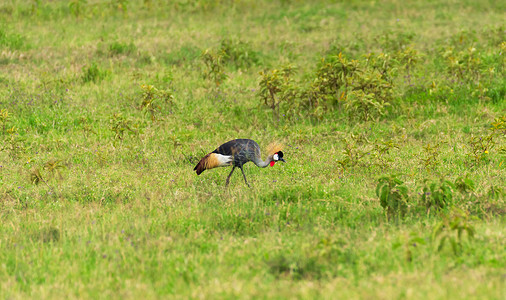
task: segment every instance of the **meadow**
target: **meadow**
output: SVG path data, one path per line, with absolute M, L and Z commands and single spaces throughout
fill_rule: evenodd
M 0 2 L 0 299 L 147 298 L 257 299 L 261 298 L 340 299 L 503 299 L 506 292 L 506 40 L 505 3 L 501 1 L 419 1 L 173 0 L 109 0 L 34 1 L 13 0 Z M 207 170 L 198 177 L 193 170 L 198 160 L 224 142 L 237 138 L 252 138 L 264 149 L 272 142 L 283 142 L 285 162 L 261 170 L 251 163 L 244 167 L 251 189 L 246 186 L 239 171 L 235 172 L 227 189 L 224 182 L 231 168 Z

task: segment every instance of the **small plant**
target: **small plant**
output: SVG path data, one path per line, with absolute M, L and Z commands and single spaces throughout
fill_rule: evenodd
M 0 147 L 0 151 L 8 150 L 13 157 L 17 157 L 25 152 L 25 149 L 23 145 L 22 140 L 18 133 L 18 127 L 12 126 L 11 121 L 11 115 L 7 109 L 0 109 L 0 134 L 1 140 Z M 8 136 L 1 137 L 6 134 Z
M 86 68 L 83 72 L 82 76 L 82 80 L 86 83 L 90 82 L 97 83 L 101 81 L 106 77 L 107 77 L 108 73 L 106 70 L 101 70 L 96 63 L 92 63 L 91 65 Z
M 122 11 L 123 13 L 127 13 L 128 11 L 129 0 L 114 0 L 110 2 L 114 9 L 116 9 Z
M 222 39 L 220 46 L 220 50 L 224 55 L 224 62 L 237 68 L 247 68 L 251 66 L 259 63 L 259 56 L 258 52 L 252 50 L 251 46 L 247 43 L 239 40 L 227 39 Z
M 1 132 L 4 133 L 6 132 L 7 125 L 9 120 L 10 120 L 10 115 L 7 109 L 1 109 L 0 112 L 0 126 L 2 130 Z
M 68 5 L 69 7 L 70 12 L 77 18 L 78 18 L 81 16 L 85 9 L 86 3 L 87 5 L 87 0 L 71 0 Z
M 473 180 L 468 177 L 470 176 L 466 175 L 465 177 L 460 176 L 458 177 L 457 178 L 454 183 L 454 186 L 459 192 L 464 193 L 468 193 L 473 192 L 475 188 L 475 184 Z
M 41 5 L 41 0 L 32 0 L 31 9 L 31 14 L 33 15 L 37 15 L 38 13 L 38 9 Z
M 265 261 L 269 268 L 271 273 L 276 276 L 288 276 L 296 280 L 306 279 L 311 278 L 320 278 L 322 275 L 322 266 L 317 257 L 298 257 L 293 255 L 289 257 L 282 254 L 276 256 Z
M 6 48 L 14 50 L 19 50 L 25 47 L 25 41 L 24 37 L 18 34 L 14 34 L 8 33 L 6 29 L 1 26 L 0 27 L 0 49 Z
M 266 72 L 260 72 L 260 76 L 261 76 L 259 84 L 260 87 L 259 94 L 265 105 L 269 107 L 273 112 L 275 118 L 279 119 L 279 112 L 280 104 L 284 102 L 289 102 L 291 99 L 289 91 L 291 90 L 291 75 L 294 73 L 295 67 L 291 65 L 284 65 L 286 66 Z
M 405 258 L 406 262 L 411 262 L 413 259 L 413 253 L 414 249 L 420 245 L 426 245 L 426 240 L 415 233 L 412 232 L 401 241 L 396 242 L 392 245 L 392 249 L 404 248 Z
M 55 197 L 57 196 L 54 189 L 51 185 L 49 185 L 47 180 L 45 180 L 40 171 L 38 168 L 33 168 L 30 174 L 30 179 L 31 183 L 35 185 L 39 185 L 40 182 L 42 182 L 50 189 L 52 193 Z
M 110 44 L 108 48 L 110 55 L 114 56 L 115 55 L 126 55 L 133 54 L 137 49 L 137 47 L 132 43 L 127 44 L 118 42 L 114 42 Z
M 171 92 L 164 90 L 160 90 L 152 85 L 141 85 L 142 92 L 142 101 L 140 105 L 140 109 L 145 111 L 150 114 L 152 121 L 156 120 L 156 114 L 160 112 L 161 108 L 161 104 L 168 104 L 173 107 L 173 101 L 174 97 Z
M 92 128 L 91 124 L 87 118 L 83 116 L 78 120 L 79 125 L 80 124 L 83 131 L 83 134 L 86 138 L 88 134 L 91 133 L 96 135 L 97 134 L 93 128 Z
M 408 188 L 404 184 L 404 182 L 398 179 L 396 175 L 391 175 L 389 176 L 384 176 L 378 179 L 378 183 L 376 189 L 376 195 L 379 197 L 381 206 L 386 210 L 389 215 L 398 214 L 402 216 L 406 213 L 408 206 Z
M 463 246 L 463 234 L 467 232 L 468 241 L 474 237 L 475 233 L 474 227 L 470 224 L 469 219 L 469 215 L 466 213 L 461 212 L 455 213 L 450 218 L 446 218 L 435 226 L 433 230 L 432 237 L 433 242 L 437 244 L 437 250 L 438 252 L 442 250 L 447 242 L 449 243 L 454 254 L 457 255 L 461 254 Z
M 495 185 L 491 185 L 487 193 L 488 198 L 491 199 L 498 200 L 502 198 L 506 193 L 506 192 L 504 189 L 504 187 Z
M 143 4 L 145 7 L 150 9 L 152 6 L 152 0 L 143 0 Z
M 363 72 L 366 76 L 368 72 L 373 74 L 376 73 L 383 82 L 378 82 L 377 84 L 385 85 L 386 82 L 387 86 L 382 86 L 385 88 L 392 87 L 394 79 L 398 73 L 398 62 L 394 56 L 387 53 L 381 53 L 377 55 L 370 53 L 365 55 L 365 59 L 363 63 L 363 67 L 367 72 Z M 375 70 L 377 72 L 371 72 Z
M 492 131 L 490 135 L 496 137 L 498 141 L 500 141 L 505 138 L 506 138 L 506 115 L 496 118 L 495 120 L 491 125 L 490 131 L 491 130 Z M 506 146 L 503 145 L 498 147 L 497 152 L 501 155 L 506 156 Z M 501 162 L 499 166 L 501 166 L 504 161 L 505 160 L 501 161 Z
M 62 162 L 61 160 L 49 160 L 44 164 L 43 169 L 47 171 L 51 176 L 51 178 L 55 178 L 55 176 L 58 176 L 58 179 L 62 179 L 61 169 L 65 168 L 65 166 Z M 32 183 L 37 185 L 41 182 L 42 182 L 49 186 L 46 180 L 44 180 L 43 175 L 42 177 L 40 170 L 37 168 L 33 168 L 30 177 Z
M 12 128 L 5 130 L 8 135 L 7 137 L 3 139 L 2 143 L 0 143 L 0 151 L 7 150 L 8 150 L 11 156 L 15 158 L 19 158 L 18 157 L 23 155 L 26 151 L 25 146 L 24 148 L 23 140 L 17 133 L 17 128 L 13 127 Z
M 377 101 L 377 99 L 373 93 L 364 94 L 366 93 L 362 90 L 354 90 L 349 93 L 344 104 L 344 109 L 348 112 L 350 119 L 355 119 L 357 118 L 364 121 L 377 119 L 377 117 L 385 115 L 385 109 L 388 103 L 381 101 Z
M 114 133 L 114 138 L 116 139 L 123 140 L 124 134 L 127 131 L 135 133 L 137 132 L 133 129 L 132 121 L 126 118 L 120 113 L 114 113 L 110 120 L 111 125 L 111 129 Z
M 384 169 L 385 169 L 389 168 L 389 164 L 392 159 L 388 157 L 392 149 L 400 149 L 400 145 L 391 140 L 387 140 L 385 141 L 376 141 L 374 145 L 373 149 L 371 152 L 371 156 L 375 158 L 377 160 L 377 164 Z
M 393 99 L 393 83 L 394 69 L 391 61 L 391 57 L 383 53 L 378 55 L 369 54 L 362 60 L 349 60 L 341 52 L 339 54 L 323 58 L 316 73 L 316 78 L 313 83 L 313 90 L 316 91 L 315 98 L 325 99 L 326 106 L 339 108 L 343 104 L 346 111 L 351 119 L 371 120 L 383 115 L 386 113 L 385 109 Z
M 480 69 L 481 65 L 481 60 L 478 52 L 476 48 L 472 46 L 467 48 L 459 51 L 452 47 L 446 49 L 442 55 L 446 59 L 447 65 L 446 65 L 448 74 L 455 77 L 455 79 L 468 83 L 469 82 L 479 82 L 481 75 Z
M 398 61 L 399 65 L 403 67 L 406 71 L 407 74 L 408 84 L 411 84 L 410 77 L 411 79 L 411 71 L 415 65 L 416 65 L 422 60 L 422 56 L 420 54 L 417 50 L 410 47 L 408 47 L 400 51 L 396 54 L 396 60 Z
M 54 178 L 56 174 L 61 181 L 62 178 L 61 169 L 65 168 L 65 165 L 61 163 L 63 162 L 60 160 L 48 160 L 44 165 L 44 169 L 50 173 L 53 178 Z
M 393 77 L 395 73 L 390 56 L 384 54 L 376 55 L 370 54 L 363 60 L 349 60 L 341 52 L 337 55 L 332 55 L 323 58 L 318 66 L 314 76 L 307 82 L 293 82 L 291 76 L 295 69 L 289 65 L 283 68 L 261 73 L 260 88 L 260 96 L 266 105 L 271 107 L 278 116 L 280 104 L 286 106 L 285 112 L 296 113 L 304 112 L 304 114 L 320 118 L 329 111 L 344 108 L 350 119 L 372 120 L 386 114 L 386 108 L 393 99 Z
M 437 167 L 440 164 L 439 159 L 440 148 L 440 144 L 436 143 L 436 144 L 427 143 L 423 148 L 424 150 L 424 154 L 421 159 L 420 159 L 422 163 L 424 168 L 429 169 L 433 169 Z
M 41 182 L 44 182 L 47 186 L 47 184 L 43 178 L 39 170 L 40 169 L 35 168 L 31 171 L 30 175 L 30 179 L 31 183 L 37 185 Z
M 208 71 L 205 74 L 205 78 L 210 79 L 214 82 L 217 87 L 228 77 L 225 73 L 224 66 L 225 61 L 226 53 L 222 50 L 215 51 L 207 49 L 202 53 L 201 57 Z
M 348 60 L 341 52 L 337 55 L 332 55 L 322 58 L 317 68 L 314 80 L 312 84 L 312 88 L 315 92 L 315 99 L 319 98 L 324 100 L 329 106 L 339 106 L 345 99 L 351 87 L 352 82 L 351 77 L 359 71 L 360 65 L 358 60 Z
M 374 141 L 374 143 L 371 147 L 371 142 L 362 134 L 357 135 L 351 134 L 350 138 L 343 138 L 344 148 L 342 152 L 345 158 L 337 161 L 343 170 L 344 171 L 361 163 L 367 164 L 368 162 L 363 158 L 370 157 L 370 163 L 378 166 L 383 169 L 389 169 L 389 164 L 392 159 L 388 156 L 392 149 L 398 149 L 400 148 L 398 144 L 391 140 L 381 141 Z
M 448 180 L 441 179 L 439 182 L 437 182 L 426 180 L 424 182 L 425 185 L 422 189 L 423 192 L 421 196 L 421 200 L 425 205 L 427 209 L 434 207 L 434 208 L 438 209 L 447 207 L 452 204 L 453 196 L 453 191 L 455 188 L 454 184 Z
M 205 74 L 205 78 L 213 80 L 217 87 L 228 77 L 225 72 L 225 67 L 242 68 L 247 68 L 259 62 L 259 56 L 258 52 L 252 50 L 249 44 L 244 42 L 231 39 L 223 39 L 218 48 L 205 50 L 201 55 L 201 58 L 207 69 Z
M 48 227 L 50 228 L 41 229 L 38 235 L 35 235 L 34 238 L 40 240 L 44 243 L 54 243 L 59 241 L 62 235 L 58 229 L 53 227 Z
M 506 115 L 504 116 L 503 116 L 496 118 L 492 124 L 490 129 L 494 135 L 506 137 Z
M 341 160 L 337 160 L 339 164 L 343 170 L 347 170 L 349 168 L 356 166 L 369 151 L 359 148 L 358 145 L 360 142 L 361 137 L 356 135 L 352 134 L 350 139 L 344 138 L 342 140 L 344 144 L 344 148 L 342 151 L 345 157 Z
M 493 133 L 488 135 L 479 137 L 473 137 L 469 140 L 468 144 L 470 151 L 469 155 L 476 165 L 481 162 L 489 162 L 489 151 L 494 148 L 495 144 L 494 137 Z
M 375 37 L 375 41 L 382 47 L 383 51 L 400 51 L 408 47 L 408 46 L 416 36 L 415 33 L 411 32 L 399 31 L 394 31 L 388 30 L 381 34 Z

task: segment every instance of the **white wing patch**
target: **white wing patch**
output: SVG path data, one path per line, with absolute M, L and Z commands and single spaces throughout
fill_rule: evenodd
M 232 160 L 232 156 L 227 156 L 215 153 L 214 154 L 219 162 L 219 166 L 222 167 L 229 166 L 231 163 L 233 159 Z

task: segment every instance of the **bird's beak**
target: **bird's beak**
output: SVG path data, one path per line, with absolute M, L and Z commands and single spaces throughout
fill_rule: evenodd
M 282 158 L 280 158 L 279 161 L 281 161 L 285 163 L 287 162 Z

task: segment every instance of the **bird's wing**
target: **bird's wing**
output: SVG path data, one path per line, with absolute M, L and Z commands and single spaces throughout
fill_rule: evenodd
M 233 156 L 244 151 L 245 150 L 249 149 L 253 149 L 259 145 L 254 141 L 249 139 L 236 139 L 227 142 L 223 144 L 213 151 L 213 153 L 221 154 L 222 155 Z

